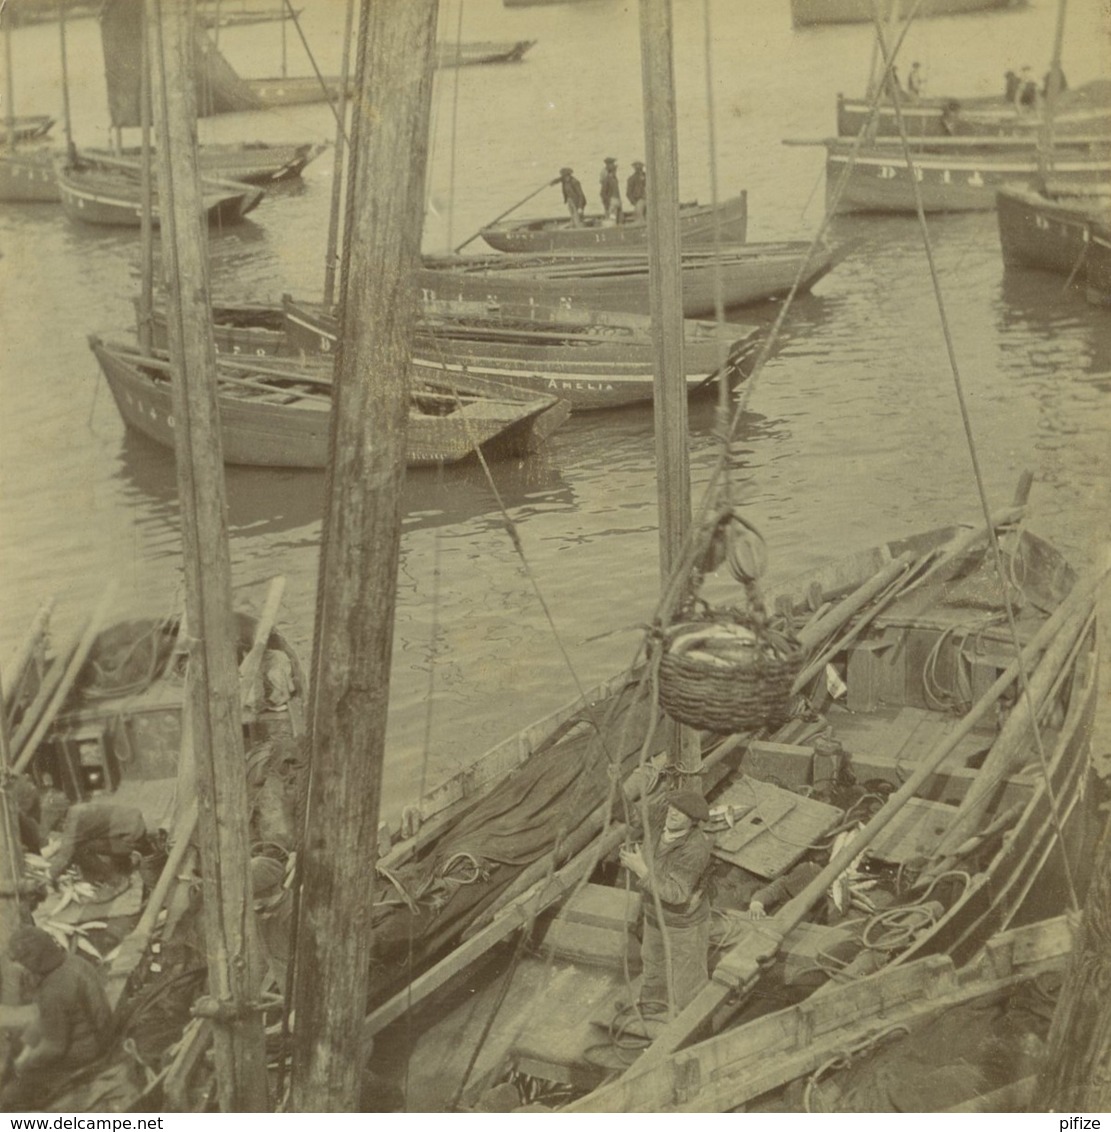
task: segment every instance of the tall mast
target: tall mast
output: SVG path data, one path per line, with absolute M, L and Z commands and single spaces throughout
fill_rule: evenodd
M 670 0 L 640 0 L 640 25 L 645 134 L 645 157 L 650 179 L 647 200 L 647 230 L 649 265 L 649 305 L 655 366 L 653 392 L 659 522 L 659 554 L 662 592 L 666 588 L 691 522 L 687 395 L 683 376 L 683 318 L 679 213 L 677 123 L 673 68 L 673 33 Z M 672 751 L 677 765 L 688 775 L 698 774 L 700 754 L 696 734 L 688 729 L 677 727 Z
M 331 203 L 325 262 L 324 303 L 329 307 L 334 299 L 337 258 L 339 215 L 341 201 L 345 151 L 345 125 L 347 120 L 349 59 L 353 20 L 354 0 L 347 0 L 340 82 L 337 101 L 337 124 L 332 183 Z M 283 17 L 282 28 L 286 24 Z
M 353 129 L 341 282 L 341 336 L 336 368 L 313 660 L 310 768 L 300 860 L 300 897 L 292 1003 L 295 1013 L 291 1101 L 294 1111 L 336 1112 L 357 1111 L 364 1053 L 361 1039 L 369 982 L 373 878 L 386 727 L 408 415 L 410 339 L 417 312 L 416 272 L 419 265 L 438 0 L 408 0 L 404 4 L 361 0 L 353 119 L 368 124 Z
M 196 90 L 191 73 L 191 6 L 182 0 L 146 0 L 150 58 L 158 67 L 155 83 L 160 219 L 164 275 L 168 285 L 168 312 L 177 473 L 181 512 L 188 633 L 187 716 L 192 728 L 199 813 L 198 829 L 203 881 L 203 915 L 208 966 L 208 995 L 195 1009 L 212 1022 L 219 1103 L 223 1111 L 260 1112 L 268 1109 L 264 1026 L 257 1004 L 261 972 L 250 887 L 248 813 L 229 548 L 225 521 L 226 497 L 216 392 L 215 350 L 210 317 L 207 251 L 195 141 Z
M 150 38 L 147 32 L 147 15 L 144 3 L 140 16 L 142 32 L 140 55 L 140 111 L 141 133 L 140 170 L 141 196 L 140 232 L 140 266 L 141 282 L 137 329 L 141 348 L 148 353 L 152 346 L 153 314 L 153 198 L 152 173 L 153 153 L 151 134 L 151 80 Z
M 13 151 L 16 146 L 14 104 L 14 80 L 12 62 L 11 23 L 13 17 L 11 7 L 5 6 L 0 16 L 3 20 L 4 28 L 5 74 L 5 118 L 7 133 L 7 144 Z
M 65 24 L 65 0 L 58 0 L 61 71 L 61 83 L 63 99 L 63 119 L 66 142 L 67 159 L 73 160 L 75 156 L 71 119 L 69 92 Z
M 1054 137 L 1054 119 L 1057 99 L 1060 92 L 1061 63 L 1067 4 L 1065 0 L 1059 0 L 1058 5 L 1053 50 L 1046 86 L 1045 103 L 1040 134 L 1039 159 L 1039 171 L 1041 178 L 1043 191 L 1047 189 L 1046 181 L 1052 169 Z

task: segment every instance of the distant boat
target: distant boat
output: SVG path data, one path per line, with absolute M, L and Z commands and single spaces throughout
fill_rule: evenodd
M 197 18 L 205 28 L 225 28 L 247 26 L 260 23 L 291 19 L 300 15 L 302 9 L 292 9 L 283 4 L 275 5 L 265 8 L 248 9 L 244 7 L 236 8 L 218 4 L 198 6 Z
M 272 143 L 255 141 L 251 142 L 238 142 L 202 143 L 197 146 L 199 166 L 203 176 L 255 185 L 266 185 L 300 176 L 306 166 L 327 147 L 321 143 Z M 87 148 L 82 150 L 82 155 L 90 158 L 132 162 L 137 168 L 141 155 L 140 147 L 125 147 L 117 154 L 105 149 Z
M 1026 184 L 1041 172 L 1035 141 L 1020 145 L 959 147 L 942 142 L 916 146 L 912 154 L 915 180 L 926 212 L 986 211 L 996 208 L 996 190 L 1010 183 Z M 902 149 L 895 139 L 856 147 L 851 139 L 830 139 L 826 144 L 826 200 L 829 205 L 840 187 L 836 212 L 916 212 L 916 194 Z M 1106 185 L 1111 177 L 1111 144 L 1067 145 L 1062 142 L 1054 150 L 1050 164 L 1052 178 L 1063 186 Z M 981 139 L 1009 143 L 1016 139 Z
M 791 14 L 793 26 L 798 27 L 825 24 L 856 23 L 871 23 L 874 18 L 874 6 L 871 0 L 791 0 Z M 905 19 L 914 13 L 916 19 L 976 13 L 1026 7 L 1026 0 L 924 0 L 917 5 L 911 0 L 898 0 L 896 18 Z
M 1087 194 L 1050 190 L 1046 192 L 1009 186 L 997 191 L 997 213 L 1002 253 L 1005 264 L 1037 268 L 1059 274 L 1086 291 L 1101 289 L 1099 259 L 1093 257 L 1093 244 L 1097 232 L 1106 233 L 1111 225 L 1111 186 L 1103 186 L 1104 191 Z M 1096 268 L 1093 283 L 1088 282 L 1094 264 Z
M 224 461 L 229 464 L 297 468 L 323 468 L 327 464 L 332 400 L 332 360 L 232 359 L 222 355 L 217 362 L 217 399 Z M 445 378 L 423 373 L 414 373 L 407 434 L 407 462 L 410 467 L 440 466 L 466 459 L 481 449 L 488 457 L 523 455 L 565 421 L 570 408 L 555 396 L 525 392 L 455 373 Z M 126 425 L 172 451 L 175 445 L 171 387 L 172 369 L 168 360 L 127 345 L 109 344 L 91 335 L 90 344 Z
M 1016 135 L 1034 138 L 1044 124 L 1041 112 L 1016 109 L 1012 102 L 1001 94 L 997 96 L 962 98 L 948 97 L 902 98 L 898 108 L 909 137 L 959 137 Z M 1059 94 L 1054 114 L 1054 134 L 1062 135 L 1111 133 L 1111 80 L 1095 80 Z M 840 136 L 855 137 L 867 125 L 871 136 L 898 137 L 900 133 L 893 103 L 886 101 L 877 104 L 873 118 L 871 103 L 867 98 L 850 98 L 839 94 L 837 98 L 837 131 Z
M 517 62 L 521 61 L 526 53 L 537 41 L 532 39 L 506 42 L 485 41 L 452 43 L 442 42 L 437 44 L 437 67 L 444 68 L 462 66 Z
M 424 299 L 466 299 L 516 305 L 569 306 L 587 309 L 609 309 L 648 314 L 648 256 L 642 252 L 594 253 L 585 250 L 573 253 L 530 256 L 427 256 L 417 277 Z M 726 309 L 785 295 L 798 278 L 800 291 L 807 291 L 839 262 L 849 248 L 819 245 L 814 251 L 806 240 L 723 246 L 717 255 L 711 249 L 683 250 L 681 268 L 684 315 L 689 318 L 711 316 L 715 309 L 718 285 Z
M 141 221 L 142 207 L 141 182 L 137 165 L 130 162 L 111 160 L 106 158 L 88 159 L 81 157 L 76 164 L 60 156 L 55 162 L 54 169 L 64 211 L 72 219 L 93 225 L 138 227 Z M 264 194 L 258 187 L 236 182 L 206 178 L 202 182 L 202 199 L 206 217 L 210 223 L 237 224 L 258 205 Z M 159 217 L 156 186 L 152 185 L 154 190 L 153 221 L 157 226 Z
M 534 253 L 592 248 L 612 249 L 643 248 L 647 240 L 647 224 L 627 211 L 621 224 L 612 223 L 600 216 L 587 217 L 581 227 L 573 227 L 568 216 L 511 220 L 489 225 L 479 233 L 487 244 L 499 251 Z M 726 243 L 744 244 L 747 234 L 747 193 L 743 192 L 715 206 L 700 204 L 696 201 L 680 205 L 680 235 L 683 245 L 707 244 L 717 238 Z
M 57 203 L 61 199 L 54 168 L 56 152 L 52 147 L 18 148 L 8 152 L 0 153 L 0 202 L 19 203 Z
M 35 140 L 45 137 L 55 123 L 55 119 L 48 115 L 28 115 L 0 121 L 0 144 L 10 144 L 11 141 L 20 142 Z

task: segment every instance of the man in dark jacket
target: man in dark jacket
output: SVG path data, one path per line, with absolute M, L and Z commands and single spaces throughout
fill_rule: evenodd
M 650 831 L 651 853 L 647 856 L 640 845 L 621 849 L 620 860 L 636 876 L 642 889 L 644 918 L 641 951 L 643 976 L 639 1004 L 649 1012 L 676 1014 L 688 1005 L 708 982 L 710 908 L 702 883 L 710 863 L 711 839 L 698 825 L 709 817 L 708 805 L 697 791 L 683 790 L 668 795 L 662 830 Z M 671 954 L 670 979 L 664 940 L 665 930 Z M 656 898 L 663 916 L 660 921 Z
M 622 218 L 622 207 L 616 159 L 612 157 L 606 157 L 600 176 L 600 195 L 604 214 L 616 222 L 620 222 Z
M 573 175 L 573 169 L 564 166 L 560 171 L 559 179 L 562 186 L 563 198 L 568 209 L 572 224 L 577 227 L 582 225 L 583 213 L 587 203 L 586 197 L 581 184 Z
M 86 802 L 73 805 L 68 810 L 63 827 L 61 845 L 51 860 L 50 871 L 52 880 L 56 880 L 71 862 L 77 865 L 85 879 L 91 883 L 117 882 L 130 875 L 133 863 L 131 854 L 148 852 L 150 847 L 143 815 L 139 809 L 108 802 Z
M 14 931 L 8 946 L 8 957 L 27 973 L 31 1001 L 38 1009 L 38 1018 L 21 1032 L 21 1048 L 13 1064 L 14 1080 L 4 1087 L 3 1105 L 10 1108 L 34 1106 L 59 1079 L 96 1060 L 104 1051 L 111 1024 L 111 1008 L 93 967 L 82 958 L 69 954 L 49 933 L 39 927 L 25 926 Z
M 629 176 L 626 186 L 626 197 L 638 220 L 644 220 L 646 211 L 646 176 L 644 163 L 639 161 L 633 161 L 633 173 Z

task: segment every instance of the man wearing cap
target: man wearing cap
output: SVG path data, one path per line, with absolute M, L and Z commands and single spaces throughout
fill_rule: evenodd
M 586 197 L 580 182 L 573 175 L 573 170 L 569 167 L 564 167 L 560 170 L 559 181 L 562 186 L 563 198 L 569 212 L 573 226 L 577 227 L 582 226 L 583 218 L 583 212 L 587 203 Z
M 668 795 L 663 827 L 650 839 L 651 851 L 647 856 L 640 845 L 621 849 L 620 862 L 636 876 L 643 893 L 644 920 L 641 947 L 643 978 L 640 993 L 640 1005 L 652 1004 L 658 1013 L 661 1003 L 672 1015 L 685 1008 L 708 982 L 708 964 L 710 908 L 701 884 L 710 864 L 711 841 L 698 825 L 709 817 L 708 805 L 697 791 L 683 790 Z M 664 931 L 670 948 L 670 994 Z
M 612 218 L 616 223 L 620 223 L 622 219 L 622 207 L 619 183 L 617 173 L 617 163 L 614 157 L 606 157 L 600 176 L 600 191 L 603 210 L 606 216 Z
M 25 971 L 31 987 L 31 1001 L 38 1009 L 38 1017 L 21 1032 L 21 1048 L 12 1066 L 16 1078 L 3 1089 L 2 1106 L 19 1109 L 40 1102 L 49 1086 L 65 1075 L 94 1061 L 105 1051 L 105 1041 L 110 1032 L 111 1008 L 92 965 L 76 955 L 71 955 L 44 929 L 23 925 L 12 934 L 8 947 L 8 957 Z
M 633 173 L 629 176 L 626 186 L 626 197 L 635 214 L 637 220 L 644 220 L 646 211 L 646 177 L 644 163 L 639 161 L 633 161 Z

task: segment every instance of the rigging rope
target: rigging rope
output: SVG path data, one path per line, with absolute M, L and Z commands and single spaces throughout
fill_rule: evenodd
M 891 94 L 902 150 L 915 200 L 915 207 L 956 394 L 982 512 L 985 518 L 988 540 L 1002 592 L 1002 598 L 1017 662 L 1019 679 L 1027 706 L 1034 740 L 1042 770 L 1053 823 L 1060 845 L 1065 844 L 1059 801 L 1055 793 L 1026 665 L 1022 659 L 1022 648 L 1012 598 L 1007 585 L 1008 572 L 992 519 L 971 420 L 942 292 L 919 184 L 902 113 L 900 93 L 894 83 Z M 1079 909 L 1079 902 L 1071 864 L 1067 852 L 1061 852 L 1071 908 Z M 889 74 L 896 55 L 888 50 L 877 8 L 873 8 L 879 46 Z

